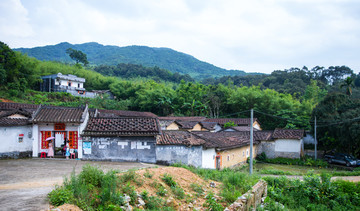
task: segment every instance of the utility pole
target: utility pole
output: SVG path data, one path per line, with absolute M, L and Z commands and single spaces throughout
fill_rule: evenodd
M 315 161 L 317 158 L 317 128 L 316 115 L 315 117 L 314 132 L 315 146 Z
M 251 109 L 251 113 L 250 128 L 250 164 L 249 168 L 250 172 L 250 176 L 253 172 L 253 109 Z

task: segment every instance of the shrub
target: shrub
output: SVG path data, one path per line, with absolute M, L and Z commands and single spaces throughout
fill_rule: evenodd
M 65 203 L 69 203 L 73 196 L 72 192 L 69 190 L 65 188 L 67 187 L 61 186 L 62 187 L 56 186 L 55 189 L 48 194 L 49 200 L 51 204 L 55 206 L 59 206 Z
M 174 180 L 172 176 L 166 173 L 167 174 L 162 175 L 164 176 L 160 178 L 169 186 L 172 187 L 176 187 L 177 185 L 177 184 Z
M 100 187 L 101 181 L 104 175 L 103 171 L 96 167 L 88 165 L 85 165 L 82 170 L 82 171 L 79 176 L 80 181 L 86 184 L 91 184 L 96 187 Z
M 144 176 L 151 179 L 153 175 L 152 172 L 151 174 L 147 168 L 144 174 Z
M 266 153 L 264 152 L 263 152 L 255 158 L 257 159 L 255 160 L 262 161 L 266 161 L 267 159 Z
M 208 208 L 208 210 L 215 211 L 220 211 L 224 210 L 224 207 L 216 201 L 216 200 L 213 193 L 211 191 L 206 197 L 206 201 L 203 205 L 203 206 Z
M 171 187 L 173 193 L 177 199 L 183 199 L 185 197 L 185 193 L 183 189 L 181 187 L 177 186 L 173 187 Z

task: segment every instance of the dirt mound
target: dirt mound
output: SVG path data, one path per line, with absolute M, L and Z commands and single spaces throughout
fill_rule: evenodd
M 80 208 L 75 205 L 69 204 L 64 204 L 60 206 L 55 208 L 51 208 L 50 211 L 83 211 Z
M 167 190 L 167 194 L 163 198 L 169 202 L 169 203 L 179 205 L 178 209 L 183 210 L 193 210 L 193 208 L 198 208 L 202 210 L 203 205 L 206 200 L 205 197 L 210 191 L 218 195 L 220 191 L 221 183 L 209 180 L 207 181 L 201 178 L 197 175 L 188 170 L 183 168 L 171 167 L 163 167 L 161 168 L 152 168 L 142 169 L 135 172 L 141 178 L 138 178 L 142 184 L 137 186 L 135 185 L 137 193 L 141 193 L 146 190 L 150 196 L 154 196 L 161 197 L 156 194 L 159 192 L 159 186 L 165 187 Z M 171 176 L 178 186 L 181 187 L 186 195 L 183 199 L 178 199 L 171 189 L 163 180 L 164 175 L 168 175 Z M 215 187 L 210 187 L 210 183 L 215 184 Z

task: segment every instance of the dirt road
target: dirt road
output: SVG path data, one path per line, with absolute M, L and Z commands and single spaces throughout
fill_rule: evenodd
M 47 199 L 47 194 L 52 190 L 53 190 L 56 184 L 61 184 L 64 177 L 68 177 L 72 171 L 79 173 L 84 165 L 89 164 L 93 166 L 97 166 L 105 171 L 112 169 L 116 170 L 125 171 L 131 169 L 136 169 L 156 166 L 151 164 L 127 162 L 96 162 L 75 160 L 55 159 L 42 159 L 34 158 L 32 159 L 4 160 L 0 160 L 0 210 L 25 210 L 27 211 L 32 210 L 36 211 L 43 210 L 48 210 L 49 206 Z

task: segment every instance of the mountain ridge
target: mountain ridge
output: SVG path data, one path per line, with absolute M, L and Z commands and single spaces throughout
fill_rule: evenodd
M 48 60 L 69 63 L 73 62 L 70 57 L 66 53 L 66 49 L 71 48 L 78 50 L 80 50 L 86 54 L 90 65 L 116 65 L 120 63 L 139 64 L 148 67 L 157 67 L 169 70 L 174 73 L 177 72 L 181 74 L 188 74 L 194 78 L 201 79 L 212 77 L 233 76 L 237 75 L 242 76 L 254 73 L 247 73 L 241 70 L 227 70 L 206 62 L 198 60 L 194 56 L 174 50 L 170 48 L 162 47 L 151 47 L 138 45 L 134 45 L 121 47 L 113 45 L 103 45 L 96 42 L 91 42 L 80 44 L 72 44 L 68 42 L 62 42 L 55 45 L 49 45 L 31 48 L 17 48 L 13 50 L 25 53 L 29 56 L 34 57 L 40 60 Z

